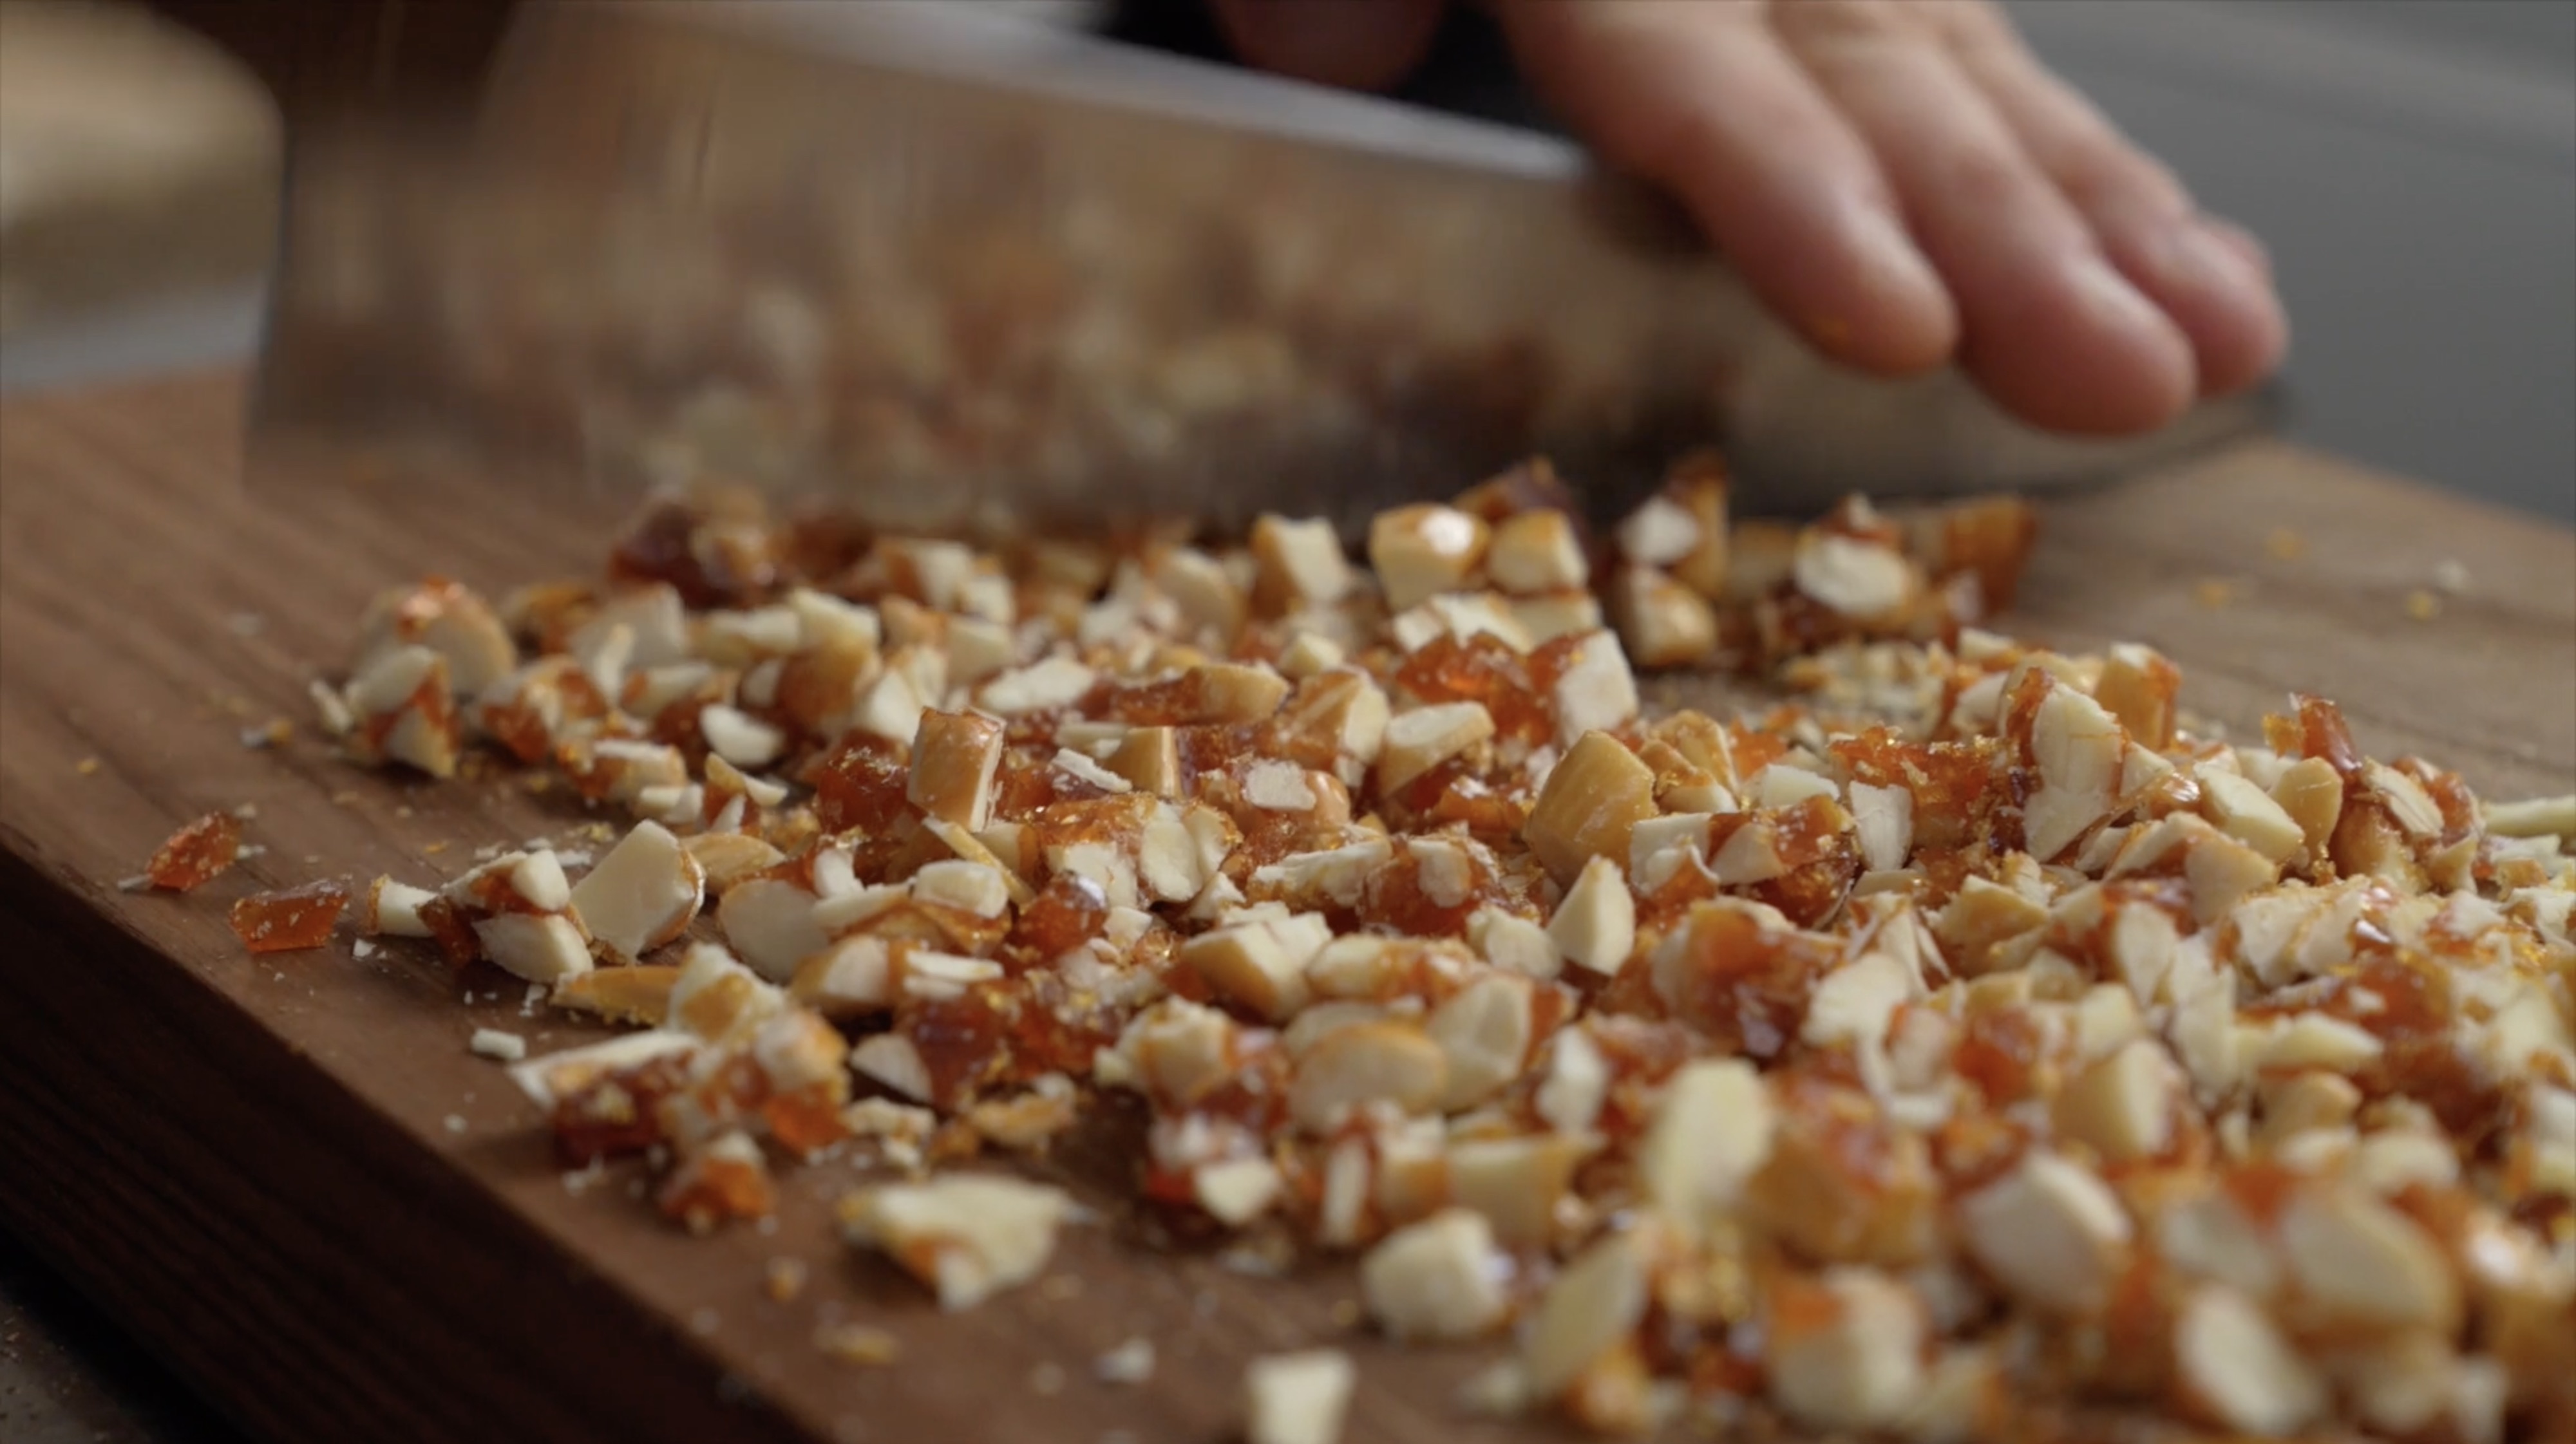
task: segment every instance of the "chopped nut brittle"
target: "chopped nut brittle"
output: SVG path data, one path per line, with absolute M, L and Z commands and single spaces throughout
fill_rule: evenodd
M 185 893 L 203 885 L 232 866 L 241 849 L 241 820 L 229 811 L 205 814 L 182 827 L 161 845 L 147 864 L 143 875 L 155 889 Z
M 308 950 L 326 945 L 351 897 L 347 886 L 335 880 L 323 880 L 284 890 L 254 894 L 237 901 L 231 909 L 231 926 L 252 953 Z
M 443 775 L 505 757 L 600 811 L 583 853 L 494 848 L 436 892 L 378 878 L 357 927 L 549 985 L 555 1008 L 643 1030 L 508 1064 L 569 1165 L 641 1157 L 663 1213 L 699 1231 L 768 1215 L 787 1169 L 843 1144 L 876 1178 L 843 1199 L 841 1226 L 958 1309 L 1037 1277 L 1076 1203 L 1055 1187 L 944 1167 L 970 1154 L 1042 1151 L 1125 1092 L 1139 1193 L 1159 1219 L 1272 1273 L 1308 1249 L 1354 1257 L 1367 1316 L 1396 1339 L 1479 1340 L 1512 1356 L 1471 1390 L 1483 1409 L 1551 1409 L 1591 1432 L 1643 1432 L 1671 1420 L 1934 1441 L 2054 1436 L 2103 1410 L 2168 1413 L 2196 1428 L 2485 1442 L 2576 1433 L 2565 1323 L 2576 1303 L 2576 802 L 2489 802 L 2423 759 L 2370 757 L 2331 702 L 2294 696 L 2254 742 L 2207 735 L 2170 660 L 2136 644 L 2059 656 L 1985 629 L 2016 588 L 2037 523 L 2010 499 L 1885 515 L 1856 498 L 1807 528 L 1730 517 L 1723 465 L 1696 456 L 1624 523 L 1594 538 L 1543 463 L 1376 521 L 1359 565 L 1326 522 L 1264 516 L 1243 546 L 1035 541 L 1006 553 L 787 521 L 731 496 L 662 504 L 619 546 L 608 585 L 535 588 L 498 610 L 439 580 L 391 595 L 367 621 L 353 680 L 316 697 L 352 757 Z M 1325 1352 L 1265 1359 L 1248 1376 L 1252 1444 L 1329 1444 L 1353 1394 L 1350 1360 Z M 1735 669 L 1786 690 L 1741 716 L 1644 707 L 1636 667 Z M 844 1324 L 816 1342 L 855 1363 L 891 1360 L 894 1337 Z M 171 862 L 191 875 L 238 826 L 219 814 Z M 1102 1380 L 1141 1379 L 1153 1355 L 1138 1339 L 1099 1360 Z

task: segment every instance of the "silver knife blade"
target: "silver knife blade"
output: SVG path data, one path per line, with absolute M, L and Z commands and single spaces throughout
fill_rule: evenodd
M 255 442 L 427 443 L 474 474 L 617 501 L 706 474 L 835 502 L 880 525 L 952 532 L 1131 526 L 1182 516 L 1227 531 L 1268 510 L 1333 517 L 1350 531 L 1387 504 L 1449 493 L 1529 454 L 1550 455 L 1600 514 L 1622 511 L 1684 449 L 1722 440 L 1747 510 L 1813 511 L 1844 493 L 1934 494 L 2108 473 L 2245 428 L 2241 408 L 2131 443 L 2044 437 L 2005 418 L 1956 375 L 1882 383 L 1825 364 L 1776 324 L 1670 211 L 1555 139 L 1140 51 L 951 4 L 766 0 L 611 0 L 528 8 L 474 103 L 444 113 L 357 113 L 291 140 L 287 228 L 255 403 Z

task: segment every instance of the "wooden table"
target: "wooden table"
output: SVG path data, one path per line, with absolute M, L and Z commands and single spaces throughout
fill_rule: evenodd
M 590 565 L 586 546 L 506 519 L 318 496 L 264 510 L 235 490 L 240 384 L 229 374 L 30 399 L 0 409 L 0 1214 L 203 1388 L 261 1431 L 290 1439 L 932 1440 L 1220 1439 L 1237 1427 L 1240 1364 L 1253 1353 L 1334 1340 L 1363 1361 L 1353 1440 L 1540 1437 L 1539 1428 L 1463 1424 L 1448 1400 L 1485 1351 L 1395 1352 L 1348 1324 L 1346 1268 L 1277 1281 L 1232 1274 L 1211 1257 L 1148 1257 L 1103 1228 L 1073 1228 L 1046 1280 L 967 1315 L 941 1316 L 907 1280 L 829 1240 L 824 1220 L 846 1165 L 790 1171 L 778 1228 L 693 1240 L 657 1222 L 621 1185 L 569 1190 L 522 1099 L 465 1041 L 478 1024 L 519 1030 L 541 1051 L 586 1034 L 503 993 L 460 1004 L 441 970 L 402 950 L 246 957 L 223 922 L 231 896 L 339 871 L 425 879 L 458 871 L 477 845 L 559 828 L 568 820 L 501 782 L 420 789 L 343 766 L 308 729 L 276 751 L 245 748 L 242 729 L 306 713 L 305 681 L 337 667 L 370 591 L 431 566 L 494 584 Z M 2375 754 L 2422 751 L 2496 795 L 2568 790 L 2576 773 L 2576 536 L 2276 445 L 2263 444 L 2053 504 L 2015 629 L 2074 647 L 2134 637 L 2182 661 L 2192 710 L 2242 728 L 2293 687 L 2338 697 Z M 117 891 L 178 821 L 246 802 L 260 856 L 188 899 Z M 897 1366 L 866 1371 L 826 1359 L 810 1343 L 818 1321 L 887 1323 L 904 1341 Z M 1138 1334 L 1155 1341 L 1161 1368 L 1143 1389 L 1095 1383 L 1089 1361 Z M 808 1259 L 813 1281 L 792 1303 L 764 1294 L 764 1264 L 777 1255 Z M 2464 592 L 2435 589 L 2446 560 L 2466 567 Z M 2436 617 L 2409 612 L 2418 591 L 2439 599 Z

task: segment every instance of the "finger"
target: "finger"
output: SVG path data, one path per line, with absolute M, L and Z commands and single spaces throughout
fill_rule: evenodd
M 2190 343 L 2173 322 L 2105 257 L 2086 222 L 2031 159 L 1990 103 L 1960 69 L 1925 15 L 1941 0 L 1786 0 L 1774 10 L 1783 38 L 1874 150 L 1922 245 L 1948 284 L 1962 315 L 1961 361 L 1993 397 L 2034 423 L 2060 430 L 2112 433 L 2149 429 L 2176 416 L 2196 391 L 2195 361 Z
M 2241 230 L 2198 213 L 2185 189 L 2167 169 L 2134 147 L 2089 101 L 2044 68 L 1998 12 L 1981 3 L 1945 11 L 1948 41 L 1962 68 L 1986 95 L 2023 148 L 2086 219 L 2112 262 L 2177 324 L 2192 343 L 2201 393 L 2228 394 L 2260 380 L 2279 364 L 2287 343 L 2287 324 L 2259 247 Z
M 1446 0 L 1215 0 L 1215 12 L 1232 45 L 1245 60 L 1263 69 L 1319 83 L 1366 90 L 1390 88 L 1411 72 L 1429 49 L 1439 27 Z
M 1769 308 L 1827 353 L 1854 365 L 1885 372 L 1919 371 L 1948 360 L 1957 336 L 1957 318 L 1939 278 L 1904 230 L 1893 196 L 1862 141 L 1831 107 L 1765 24 L 1761 5 L 1733 0 L 1498 0 L 1501 17 L 1528 76 L 1609 164 L 1652 180 L 1678 195 Z

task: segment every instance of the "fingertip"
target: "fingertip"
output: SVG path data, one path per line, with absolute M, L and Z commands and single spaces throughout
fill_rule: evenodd
M 2115 260 L 2166 312 L 2189 338 L 2195 355 L 2201 395 L 2230 395 L 2259 381 L 2278 367 L 2287 347 L 2288 325 L 2258 242 L 2237 228 L 2219 226 L 2202 217 L 2177 217 L 2145 233 L 2113 238 Z
M 1866 209 L 1846 223 L 1841 273 L 1832 287 L 1842 295 L 1840 307 L 1822 312 L 1807 333 L 1827 354 L 1847 364 L 1883 374 L 1906 375 L 1937 368 L 1953 358 L 1960 338 L 1960 317 L 1948 288 L 1924 252 L 1893 216 Z
M 2031 278 L 2014 312 L 1971 315 L 1961 357 L 1966 370 L 2004 407 L 2040 428 L 2076 434 L 2117 435 L 2150 431 L 2181 416 L 2198 392 L 2198 372 L 2193 346 L 2173 320 L 2114 267 L 2099 257 L 2084 255 L 2068 259 Z

